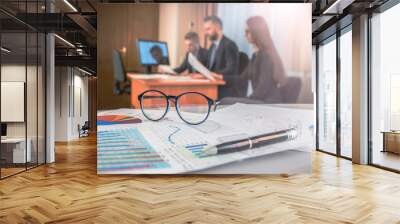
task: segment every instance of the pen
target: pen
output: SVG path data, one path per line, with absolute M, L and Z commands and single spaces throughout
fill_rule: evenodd
M 293 128 L 283 130 L 269 133 L 255 136 L 244 139 L 231 141 L 208 147 L 203 150 L 201 155 L 204 156 L 218 155 L 221 154 L 232 153 L 246 150 L 259 147 L 291 140 L 297 137 L 297 129 Z

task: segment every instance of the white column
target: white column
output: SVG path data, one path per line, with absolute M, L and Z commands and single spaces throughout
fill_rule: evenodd
M 46 118 L 46 141 L 47 145 L 46 152 L 46 163 L 51 163 L 55 161 L 55 147 L 54 143 L 55 129 L 55 69 L 54 71 L 55 65 L 55 57 L 54 50 L 55 46 L 54 41 L 54 34 L 47 34 L 46 39 L 47 50 L 46 54 L 47 66 L 46 86 L 47 84 L 46 94 L 47 100 L 46 98 L 47 103 L 46 112 L 47 117 Z
M 55 146 L 54 142 L 55 130 L 55 45 L 54 34 L 50 33 L 46 35 L 46 97 L 46 163 L 50 163 L 55 162 Z M 46 1 L 47 12 L 54 12 L 54 6 L 50 1 Z

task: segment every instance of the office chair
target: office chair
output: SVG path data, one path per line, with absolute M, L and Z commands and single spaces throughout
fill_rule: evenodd
M 281 94 L 283 99 L 283 103 L 296 103 L 300 93 L 302 83 L 300 78 L 298 77 L 290 77 L 287 79 L 287 83 L 283 86 L 281 88 Z
M 90 121 L 85 121 L 84 125 L 80 127 L 80 125 L 78 124 L 79 138 L 83 137 L 87 137 L 89 134 L 90 127 L 89 122 Z
M 115 82 L 114 89 L 114 93 L 119 95 L 125 93 L 130 94 L 131 91 L 130 84 L 126 77 L 126 72 L 123 64 L 122 61 L 120 53 L 116 50 L 114 48 L 113 53 L 113 62 L 114 78 Z
M 245 69 L 248 65 L 249 61 L 249 58 L 246 53 L 242 52 L 239 52 L 239 74 L 241 74 Z
M 249 58 L 246 53 L 242 52 L 239 52 L 239 74 L 240 74 L 245 70 L 249 63 Z M 237 91 L 238 97 L 246 97 L 247 90 L 248 86 L 248 83 L 246 82 L 244 83 L 240 83 L 240 86 L 237 87 L 239 88 Z

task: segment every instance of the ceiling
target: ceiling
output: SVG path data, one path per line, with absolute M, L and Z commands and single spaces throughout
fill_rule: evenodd
M 55 43 L 56 65 L 78 66 L 96 74 L 96 59 L 97 13 L 96 11 L 97 1 L 93 0 L 48 0 L 46 5 L 46 0 L 0 0 L 0 18 L 2 34 L 2 46 L 13 50 L 2 59 L 15 62 L 23 60 L 26 54 L 28 59 L 33 58 L 36 52 L 37 47 L 29 43 L 32 35 L 28 35 L 27 46 L 25 42 L 25 30 L 36 33 L 51 32 L 56 33 Z M 67 40 L 67 44 L 64 40 Z

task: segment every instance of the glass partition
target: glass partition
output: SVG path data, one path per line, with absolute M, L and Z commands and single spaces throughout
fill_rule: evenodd
M 35 32 L 28 31 L 27 36 L 27 89 L 26 100 L 27 108 L 26 106 L 27 114 L 27 141 L 29 145 L 27 149 L 31 151 L 30 156 L 30 160 L 27 164 L 28 169 L 37 165 L 38 152 L 37 154 L 38 144 L 37 134 L 38 130 L 38 106 L 38 90 L 37 86 L 38 82 L 38 65 L 37 67 L 38 59 L 38 51 L 37 47 L 38 37 L 37 33 Z
M 45 138 L 45 123 L 46 125 L 45 116 L 46 115 L 45 108 L 45 103 L 46 95 L 45 97 L 46 92 L 45 90 L 46 86 L 45 81 L 46 81 L 45 74 L 46 56 L 45 47 L 46 43 L 45 34 L 41 33 L 38 33 L 38 60 L 37 69 L 38 73 L 37 80 L 37 104 L 38 102 L 37 109 L 37 127 L 38 131 L 37 136 L 37 155 L 38 153 L 37 161 L 39 165 L 45 163 L 46 158 L 46 154 L 45 147 L 46 149 Z
M 340 142 L 341 146 L 340 149 L 341 155 L 348 158 L 352 158 L 352 35 L 351 26 L 350 26 L 344 30 L 340 37 L 340 123 Z
M 0 88 L 1 96 L 0 114 L 1 126 L 0 163 L 0 179 L 27 170 L 45 162 L 45 65 L 46 55 L 45 48 L 46 40 L 44 34 L 32 27 L 17 20 L 11 16 L 0 12 L 0 20 L 6 19 L 7 23 L 0 22 L 0 41 L 1 51 L 0 64 L 1 68 L 0 78 L 1 84 Z M 18 4 L 18 8 L 23 11 L 31 13 L 38 12 L 44 8 L 39 6 L 39 1 L 30 2 L 20 1 Z M 0 7 L 12 7 L 13 5 L 9 3 L 1 2 Z
M 399 101 L 400 91 L 400 65 L 399 61 L 400 43 L 400 31 L 397 27 L 400 20 L 400 4 L 399 4 L 379 14 L 375 14 L 371 19 L 372 58 L 371 87 L 371 94 L 370 102 L 371 106 L 370 117 L 371 122 L 370 129 L 371 143 L 370 159 L 372 164 L 395 170 L 400 171 L 400 105 Z
M 26 32 L 16 32 L 4 33 L 1 34 L 1 44 L 2 48 L 1 57 L 1 117 L 2 128 L 1 153 L 2 168 L 1 172 L 2 178 L 26 170 L 26 162 L 30 162 L 31 154 L 30 147 L 30 143 L 27 139 L 26 109 L 27 71 L 26 61 L 27 61 Z
M 336 153 L 336 121 L 336 40 L 334 36 L 325 43 L 319 44 L 318 53 L 318 92 L 319 90 L 318 97 L 318 144 L 319 150 L 337 154 Z

